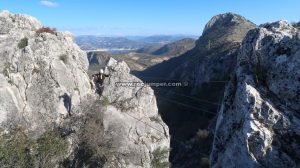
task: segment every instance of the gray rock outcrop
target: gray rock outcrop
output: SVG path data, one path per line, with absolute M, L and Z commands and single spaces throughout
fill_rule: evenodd
M 139 168 L 150 168 L 153 151 L 159 148 L 164 149 L 169 149 L 169 131 L 167 126 L 163 122 L 158 114 L 158 110 L 156 104 L 156 99 L 153 90 L 149 87 L 142 86 L 138 87 L 118 86 L 118 82 L 131 82 L 142 83 L 142 81 L 128 73 L 131 71 L 125 62 L 118 62 L 111 58 L 107 65 L 107 66 L 111 68 L 111 77 L 106 82 L 107 87 L 104 91 L 103 96 L 108 98 L 110 103 L 103 111 L 103 121 L 104 133 L 103 137 L 105 141 L 110 143 L 114 153 L 122 156 L 123 157 L 112 158 L 108 158 L 107 167 L 111 165 L 123 165 L 120 167 Z
M 228 77 L 235 66 L 236 62 L 236 52 L 240 46 L 241 43 L 248 31 L 256 27 L 256 25 L 240 15 L 232 13 L 226 13 L 224 14 L 216 15 L 208 22 L 202 34 L 196 42 L 196 47 L 182 55 L 149 68 L 142 72 L 141 76 L 151 77 L 155 76 L 155 77 L 176 79 L 182 81 L 188 81 L 191 86 L 200 85 L 211 80 L 221 80 Z
M 88 68 L 88 62 L 86 54 L 74 43 L 73 38 L 70 34 L 52 31 L 44 32 L 38 31 L 43 27 L 41 23 L 31 16 L 16 14 L 12 14 L 7 11 L 0 11 L 0 113 L 1 135 L 9 133 L 11 128 L 20 127 L 24 130 L 24 134 L 34 141 L 46 132 L 55 128 L 59 128 L 62 138 L 68 141 L 68 151 L 63 157 L 50 160 L 52 167 L 64 165 L 74 167 L 96 167 L 115 168 L 119 167 L 138 168 L 150 168 L 155 157 L 155 150 L 166 150 L 165 157 L 161 162 L 168 162 L 168 152 L 170 140 L 168 128 L 158 114 L 156 99 L 151 88 L 146 86 L 128 87 L 121 87 L 115 84 L 119 82 L 136 82 L 143 83 L 139 79 L 129 74 L 130 70 L 125 62 L 118 62 L 112 59 L 108 63 L 110 70 L 110 77 L 105 80 L 105 90 L 101 99 L 95 94 L 87 74 Z M 81 145 L 91 146 L 99 159 L 88 162 L 91 153 L 82 153 Z M 34 163 L 35 167 L 39 167 L 40 163 Z M 36 151 L 28 145 L 29 150 Z M 13 167 L 16 165 L 7 165 Z
M 170 144 L 174 144 L 171 156 L 173 167 L 198 167 L 203 166 L 200 158 L 207 159 L 204 154 L 209 154 L 212 143 L 212 135 L 204 139 L 200 139 L 197 135 L 197 130 L 202 129 L 213 130 L 210 125 L 214 125 L 214 113 L 217 113 L 219 103 L 223 94 L 225 85 L 228 80 L 230 75 L 234 70 L 236 63 L 237 54 L 242 42 L 248 31 L 256 27 L 256 25 L 240 15 L 231 13 L 225 13 L 213 17 L 207 24 L 202 34 L 196 42 L 196 47 L 184 54 L 180 56 L 173 58 L 147 69 L 141 73 L 141 78 L 147 81 L 176 81 L 188 82 L 188 87 L 177 87 L 165 89 L 157 89 L 157 97 L 161 108 L 158 108 L 165 117 L 164 119 L 170 127 L 170 132 L 172 137 L 185 140 L 186 145 L 181 145 L 176 142 Z M 183 106 L 178 103 L 171 103 L 164 98 L 160 99 L 159 95 L 166 95 L 170 99 L 191 106 L 199 108 L 197 109 Z M 183 134 L 177 130 L 184 130 Z M 192 146 L 190 149 L 185 146 Z
M 250 31 L 243 41 L 238 58 L 235 76 L 228 85 L 226 89 L 221 109 L 218 115 L 212 153 L 210 157 L 211 166 L 214 168 L 221 167 L 251 167 L 255 168 L 262 167 L 287 168 L 300 166 L 300 112 L 300 93 L 300 49 L 300 34 L 298 30 L 290 25 L 285 21 L 279 21 L 277 22 L 264 24 L 257 28 Z
M 30 132 L 37 134 L 44 132 L 48 128 L 61 122 L 68 114 L 67 106 L 75 107 L 91 90 L 88 77 L 86 73 L 89 65 L 84 52 L 74 43 L 71 35 L 67 33 L 37 33 L 36 31 L 42 27 L 41 23 L 31 16 L 17 14 L 15 15 L 3 10 L 0 14 L 0 25 L 1 29 L 0 38 L 0 55 L 1 59 L 0 66 L 0 122 L 2 128 L 8 128 L 12 125 L 20 125 Z
M 223 80 L 227 78 L 229 74 L 233 71 L 236 63 L 237 51 L 240 46 L 242 41 L 246 35 L 248 31 L 256 27 L 256 25 L 242 16 L 232 13 L 227 13 L 214 16 L 206 25 L 202 35 L 197 42 L 197 46 L 195 48 L 197 54 L 201 53 L 201 57 L 198 59 L 192 60 L 197 62 L 194 72 L 195 73 L 194 78 L 190 75 L 186 75 L 182 77 L 187 80 L 191 80 L 195 85 L 200 85 L 204 82 L 208 82 L 211 80 Z

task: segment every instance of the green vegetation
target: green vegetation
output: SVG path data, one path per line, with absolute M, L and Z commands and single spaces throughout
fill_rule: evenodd
M 101 102 L 103 106 L 108 106 L 110 103 L 110 101 L 108 97 L 106 96 L 102 96 Z
M 266 84 L 267 76 L 267 70 L 261 67 L 258 67 L 254 69 L 254 73 L 259 83 L 260 82 L 264 84 Z
M 0 165 L 3 167 L 16 167 L 29 168 L 38 166 L 39 167 L 54 167 L 55 163 L 59 162 L 67 150 L 68 146 L 68 142 L 60 137 L 58 130 L 53 130 L 45 133 L 37 140 L 32 140 L 26 135 L 22 129 L 16 128 L 7 133 L 0 136 Z
M 78 138 L 79 136 L 78 143 L 78 148 L 75 149 L 74 154 L 74 158 L 66 158 L 63 163 L 64 168 L 65 167 L 70 167 L 71 163 L 77 162 L 76 163 L 77 167 L 87 167 L 84 165 L 89 165 L 90 168 L 103 167 L 106 161 L 105 155 L 109 154 L 111 152 L 102 144 L 106 143 L 103 137 L 104 134 L 103 121 L 102 113 L 99 113 L 100 103 L 94 101 L 94 105 L 88 107 L 84 124 L 83 123 L 82 128 L 78 133 Z
M 152 152 L 152 156 L 153 156 L 151 163 L 152 167 L 155 168 L 168 168 L 170 167 L 170 163 L 168 161 L 167 163 L 169 150 L 168 149 L 164 149 L 158 148 Z
M 293 92 L 288 90 L 284 90 L 282 91 L 278 94 L 282 95 L 280 96 L 284 98 L 284 100 L 289 101 L 294 99 L 296 95 L 297 94 Z
M 214 123 L 215 118 L 214 114 L 207 113 L 204 111 L 208 111 L 217 113 L 218 107 L 224 92 L 223 90 L 226 83 L 211 83 L 203 83 L 205 84 L 189 87 L 184 87 L 176 89 L 172 89 L 170 94 L 168 98 L 177 102 L 179 102 L 203 109 L 203 111 L 198 110 L 194 110 L 181 105 L 177 103 L 170 102 L 157 96 L 157 99 L 159 108 L 158 108 L 164 122 L 168 125 L 173 125 L 170 128 L 170 133 L 174 139 L 181 139 L 184 141 L 188 141 L 191 139 L 191 135 L 194 135 L 196 145 L 192 147 L 198 152 L 204 154 L 209 155 L 213 140 L 213 136 L 209 135 L 208 137 L 204 139 L 197 137 L 197 133 L 200 128 L 207 128 L 210 123 Z M 173 154 L 179 155 L 179 157 L 184 157 L 187 155 L 175 153 L 175 152 L 180 150 L 181 146 L 174 142 L 171 137 L 172 144 Z M 166 93 L 165 88 L 154 88 L 157 95 L 161 95 Z M 181 95 L 186 95 L 191 96 L 197 99 L 191 99 Z M 225 79 L 219 78 L 217 79 L 211 79 L 214 80 L 227 80 Z M 198 158 L 198 162 L 197 167 L 200 162 L 200 158 Z M 200 100 L 205 100 L 208 102 L 198 101 Z M 182 117 L 184 113 L 184 117 Z
M 65 63 L 65 65 L 68 61 L 68 56 L 65 54 L 62 55 L 61 56 L 60 54 L 59 59 Z
M 30 143 L 27 136 L 21 131 L 22 130 L 18 128 L 16 129 L 11 131 L 10 134 L 5 134 L 0 137 L 0 165 L 4 167 L 22 167 L 26 168 L 29 167 L 33 167 L 33 159 L 30 153 Z
M 9 84 L 14 85 L 14 84 L 13 80 L 9 79 L 8 82 Z
M 80 95 L 80 91 L 78 87 L 76 87 L 75 86 L 74 91 L 77 91 Z
M 36 67 L 34 67 L 33 71 L 32 69 L 32 74 L 36 74 L 35 73 L 37 74 L 40 73 L 40 69 Z
M 150 117 L 150 120 L 155 122 L 160 123 L 161 119 L 160 120 L 159 116 L 154 116 Z
M 18 44 L 18 48 L 20 49 L 24 49 L 27 45 L 28 47 L 28 38 L 26 37 L 22 39 L 21 40 Z
M 77 167 L 86 167 L 83 165 L 89 165 L 89 167 L 94 168 L 102 168 L 106 161 L 104 157 L 101 157 L 99 153 L 88 145 L 84 143 L 80 143 L 77 150 L 75 153 L 74 160 L 76 160 Z M 73 161 L 68 159 L 65 159 L 62 164 L 63 166 L 63 167 L 67 168 L 71 166 Z
M 56 158 L 61 158 L 66 152 L 68 148 L 68 142 L 60 137 L 59 131 L 57 130 L 53 130 L 44 134 L 37 140 L 36 147 L 36 156 L 39 161 L 40 167 L 54 167 L 55 165 L 56 164 L 50 161 L 52 161 Z
M 197 133 L 197 136 L 201 139 L 205 139 L 209 136 L 209 132 L 205 129 L 199 129 Z
M 211 40 L 208 40 L 208 44 L 204 47 L 209 51 L 211 48 Z
M 9 63 L 5 63 L 4 66 L 4 68 L 2 72 L 6 77 L 9 77 L 9 72 L 11 64 Z
M 208 157 L 202 157 L 200 161 L 200 167 L 203 168 L 209 168 L 209 161 Z
M 274 133 L 273 125 L 268 123 L 265 123 L 265 128 L 266 128 L 272 133 Z

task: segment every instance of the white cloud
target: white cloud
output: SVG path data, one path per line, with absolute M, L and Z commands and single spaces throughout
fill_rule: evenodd
M 44 0 L 40 1 L 41 4 L 48 7 L 57 7 L 59 4 L 58 3 L 46 0 Z

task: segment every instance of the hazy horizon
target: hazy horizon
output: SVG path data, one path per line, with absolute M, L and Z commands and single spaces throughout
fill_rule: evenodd
M 224 2 L 215 0 L 210 1 L 188 0 L 183 1 L 181 0 L 155 0 L 147 1 L 133 0 L 129 1 L 117 0 L 104 1 L 102 0 L 78 1 L 56 0 L 43 0 L 17 1 L 0 1 L 0 6 L 1 10 L 7 10 L 13 13 L 21 13 L 31 15 L 37 18 L 46 26 L 54 27 L 61 31 L 69 31 L 76 36 L 85 35 L 114 36 L 120 37 L 125 36 L 142 36 L 165 35 L 175 35 L 179 34 L 200 36 L 206 23 L 215 15 L 230 12 L 236 13 L 241 15 L 258 25 L 267 22 L 285 19 L 291 22 L 300 20 L 300 11 L 298 8 L 300 2 L 296 1 L 288 1 L 272 0 L 261 1 L 257 0 L 249 1 L 239 1 L 229 0 Z
M 105 35 L 89 34 L 84 34 L 80 35 L 75 35 L 76 37 L 83 36 L 89 36 L 104 37 L 122 37 L 127 38 L 129 37 L 136 38 L 134 37 L 139 38 L 149 37 L 162 36 L 171 36 L 175 37 L 180 36 L 195 36 L 193 37 L 197 38 L 201 35 L 197 36 L 199 35 L 187 34 L 158 34 L 142 35 L 108 35 L 110 34 Z

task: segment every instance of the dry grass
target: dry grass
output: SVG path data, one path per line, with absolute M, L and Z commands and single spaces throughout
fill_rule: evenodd
M 209 131 L 208 131 L 205 129 L 199 129 L 197 133 L 197 136 L 201 139 L 206 139 L 209 135 Z
M 41 34 L 42 33 L 46 33 L 55 34 L 56 33 L 56 29 L 54 28 L 47 27 L 43 27 L 39 29 L 36 31 L 36 33 Z

